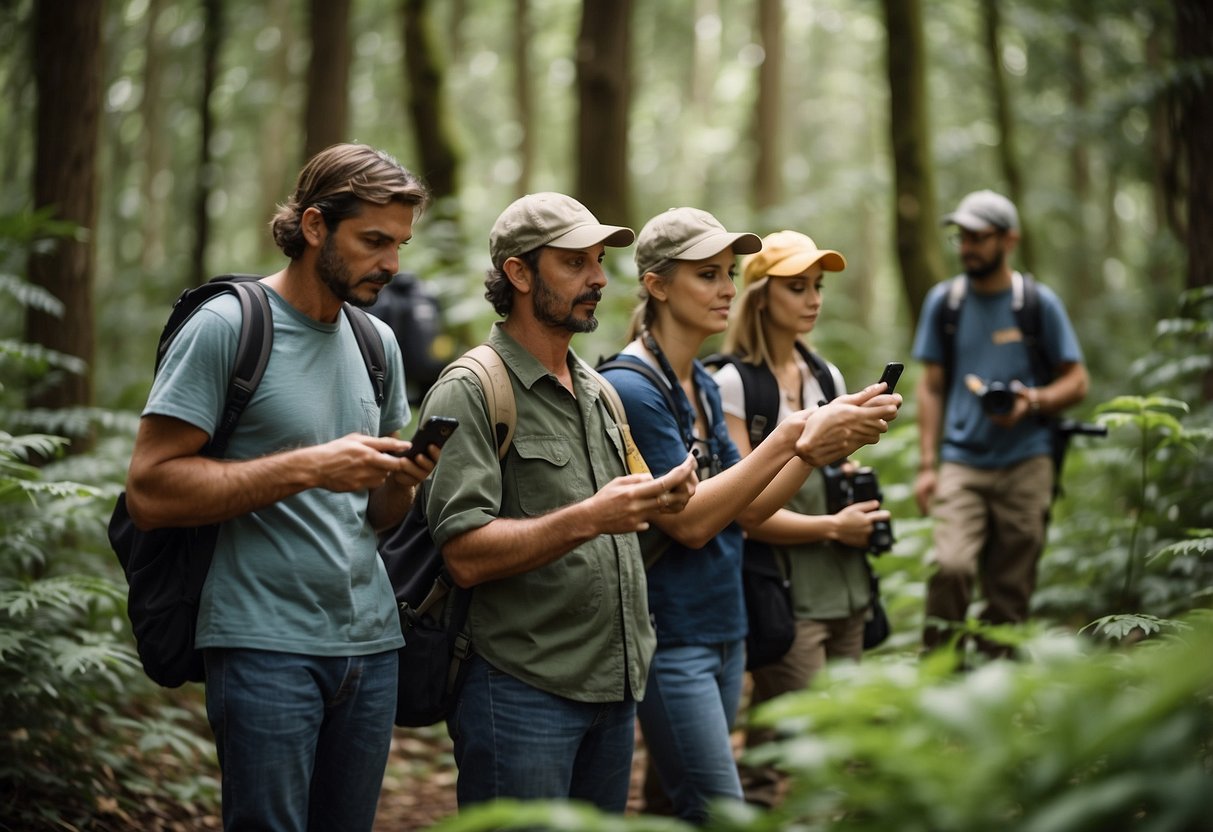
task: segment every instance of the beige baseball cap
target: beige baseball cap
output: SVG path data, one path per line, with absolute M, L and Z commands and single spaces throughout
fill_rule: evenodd
M 499 215 L 490 232 L 489 243 L 491 259 L 495 268 L 500 268 L 506 260 L 544 246 L 560 248 L 581 249 L 602 243 L 609 246 L 626 247 L 634 241 L 636 235 L 630 228 L 601 224 L 585 206 L 568 195 L 551 192 L 541 192 L 524 196 L 514 201 Z
M 753 254 L 762 248 L 762 241 L 757 235 L 746 232 L 729 232 L 709 212 L 689 207 L 679 207 L 670 209 L 650 219 L 641 230 L 637 240 L 635 259 L 640 277 L 667 260 L 701 260 L 712 256 L 731 246 L 734 254 Z
M 763 238 L 762 250 L 748 257 L 743 262 L 743 286 L 749 286 L 766 276 L 789 277 L 802 274 L 814 264 L 820 262 L 823 270 L 836 272 L 846 269 L 846 260 L 842 254 L 833 250 L 819 249 L 812 238 L 795 231 L 784 230 L 772 233 Z

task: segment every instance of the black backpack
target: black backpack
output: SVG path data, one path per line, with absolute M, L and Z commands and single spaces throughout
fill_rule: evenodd
M 164 687 L 177 687 L 188 681 L 204 681 L 203 657 L 194 647 L 198 604 L 212 558 L 219 525 L 140 531 L 130 519 L 124 491 L 119 497 L 108 524 L 108 537 L 128 581 L 128 612 L 140 659 L 148 677 Z M 273 337 L 272 314 L 266 293 L 255 275 L 222 275 L 201 286 L 183 291 L 176 301 L 159 339 L 155 365 L 156 372 L 179 330 L 201 305 L 219 294 L 232 293 L 240 300 L 242 317 L 235 359 L 222 414 L 212 437 L 201 453 L 216 458 L 222 458 L 236 424 L 259 384 L 270 358 Z M 344 308 L 362 353 L 379 405 L 383 402 L 386 373 L 386 357 L 382 341 L 365 313 L 346 304 Z
M 451 356 L 443 354 L 441 347 L 446 342 L 440 338 L 443 330 L 441 308 L 436 296 L 418 276 L 408 272 L 401 272 L 394 276 L 391 282 L 381 290 L 375 303 L 365 310 L 387 323 L 394 333 L 400 348 L 405 375 L 408 400 L 413 407 L 419 404 L 430 387 L 435 383 Z

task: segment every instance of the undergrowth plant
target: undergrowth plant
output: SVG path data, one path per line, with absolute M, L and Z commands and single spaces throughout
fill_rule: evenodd
M 6 303 L 0 325 L 0 829 L 133 829 L 160 825 L 149 821 L 212 812 L 218 799 L 211 746 L 196 699 L 167 700 L 144 678 L 126 622 L 125 585 L 104 537 L 105 523 L 129 454 L 133 417 L 91 409 L 35 410 L 22 406 L 23 395 L 49 373 L 82 371 L 80 360 L 6 336 L 21 325 L 8 314 L 14 306 Z M 60 301 L 17 275 L 13 265 L 46 234 L 69 233 L 68 229 L 29 218 L 0 217 L 0 295 L 15 299 L 19 308 L 35 307 L 54 315 L 63 310 Z M 92 453 L 63 456 L 71 437 L 125 426 L 128 435 L 119 441 L 103 440 Z

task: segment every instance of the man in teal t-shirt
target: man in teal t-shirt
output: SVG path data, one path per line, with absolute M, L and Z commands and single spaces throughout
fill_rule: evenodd
M 239 302 L 224 293 L 198 309 L 174 340 L 161 365 L 140 422 L 127 482 L 128 508 L 140 529 L 221 523 L 199 610 L 196 644 L 205 655 L 207 708 L 222 771 L 224 828 L 371 830 L 389 748 L 396 702 L 397 649 L 403 644 L 392 589 L 376 548 L 377 532 L 399 522 L 412 504 L 416 487 L 435 466 L 431 459 L 398 457 L 410 444 L 392 437 L 409 419 L 400 351 L 387 324 L 373 321 L 386 350 L 388 373 L 380 407 L 342 304 L 368 307 L 399 268 L 398 249 L 412 237 L 413 223 L 429 197 L 419 180 L 388 155 L 363 145 L 346 144 L 322 150 L 301 172 L 295 192 L 273 219 L 273 234 L 290 263 L 262 281 L 272 307 L 273 347 L 264 377 L 240 418 L 223 461 L 201 456 L 222 411 L 241 324 Z

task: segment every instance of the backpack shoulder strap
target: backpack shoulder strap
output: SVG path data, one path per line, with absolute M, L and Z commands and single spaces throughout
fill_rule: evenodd
M 257 275 L 221 275 L 200 286 L 184 290 L 175 301 L 158 343 L 155 367 L 157 372 L 171 344 L 186 323 L 203 304 L 221 294 L 230 293 L 236 296 L 241 308 L 241 321 L 232 373 L 229 379 L 223 410 L 212 437 L 205 450 L 209 456 L 222 456 L 240 417 L 262 379 L 271 354 L 273 339 L 273 319 L 267 295 Z
M 382 339 L 366 312 L 345 302 L 343 308 L 346 316 L 350 323 L 374 390 L 376 404 L 382 407 L 385 397 L 386 365 L 386 354 Z
M 839 395 L 834 376 L 824 358 L 797 340 L 796 345 L 797 350 L 805 361 L 821 389 L 825 402 L 831 401 Z
M 442 372 L 440 378 L 455 369 L 460 368 L 470 371 L 477 379 L 484 393 L 488 415 L 493 425 L 498 446 L 498 458 L 504 460 L 512 441 L 517 419 L 516 404 L 508 370 L 501 356 L 486 342 L 470 349 L 452 362 Z
M 944 385 L 944 396 L 950 390 L 952 377 L 955 371 L 955 348 L 959 317 L 967 289 L 967 278 L 963 275 L 957 275 L 950 280 L 944 300 L 939 307 L 936 325 L 942 341 Z
M 642 473 L 650 471 L 631 434 L 625 407 L 618 393 L 608 380 L 586 362 L 578 357 L 579 363 L 598 383 L 602 400 L 609 414 L 619 429 L 624 443 L 629 473 Z
M 742 382 L 747 427 L 751 446 L 755 447 L 773 431 L 777 424 L 780 398 L 778 383 L 770 369 L 764 364 L 754 364 L 737 355 L 727 354 L 716 354 L 705 360 L 705 364 L 719 367 L 729 364 L 737 369 Z
M 1043 315 L 1038 284 L 1032 275 L 1015 271 L 1012 277 L 1013 296 L 1012 307 L 1028 353 L 1031 367 L 1038 386 L 1049 383 L 1053 377 L 1053 366 L 1045 352 L 1043 338 Z

